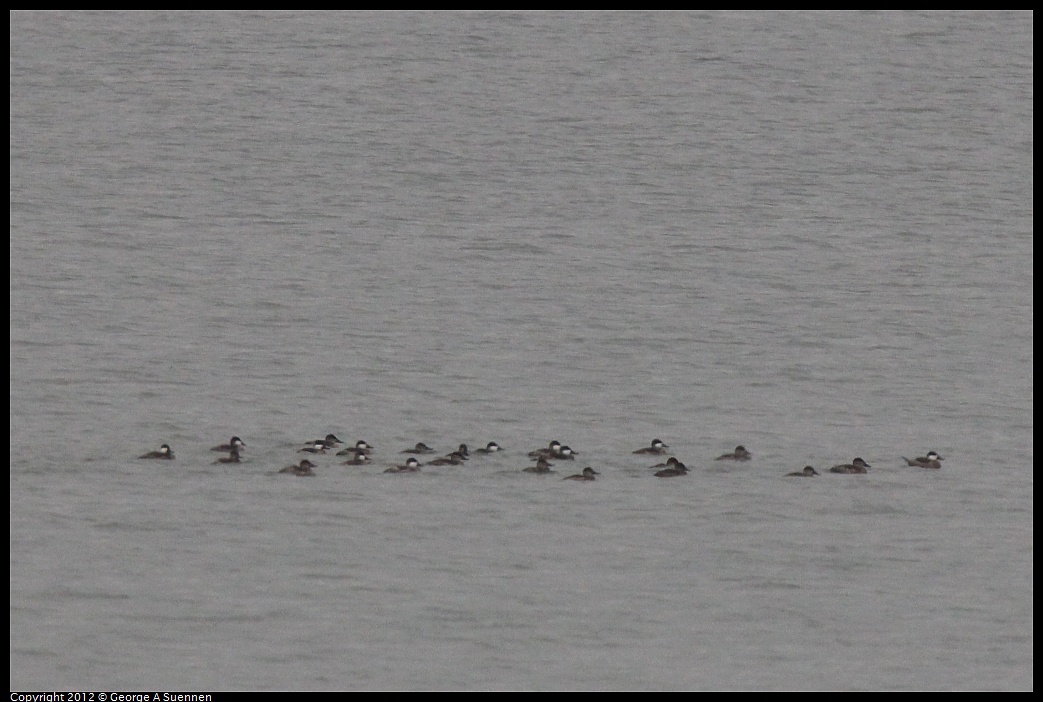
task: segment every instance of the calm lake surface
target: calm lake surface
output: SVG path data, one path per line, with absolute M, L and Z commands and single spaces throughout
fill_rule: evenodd
M 1032 690 L 1033 681 L 1033 17 L 1030 13 L 93 13 L 11 13 L 10 286 L 11 688 L 47 690 L 869 690 Z M 330 433 L 376 445 L 369 467 L 319 455 L 314 479 L 277 474 L 307 441 Z M 496 440 L 505 451 L 413 475 L 384 475 L 419 440 L 443 452 Z M 557 438 L 580 454 L 547 477 L 526 473 L 527 453 Z M 680 479 L 653 478 L 653 458 L 631 453 L 659 437 L 692 471 Z M 247 445 L 242 464 L 216 465 L 210 448 L 238 434 Z M 858 455 L 873 466 L 863 477 L 827 472 Z M 939 472 L 904 465 L 931 449 L 947 459 Z M 740 443 L 754 452 L 748 464 L 713 460 Z M 560 480 L 590 464 L 601 473 L 593 484 Z M 176 461 L 137 460 L 167 442 Z M 783 477 L 809 463 L 824 475 L 806 480 Z

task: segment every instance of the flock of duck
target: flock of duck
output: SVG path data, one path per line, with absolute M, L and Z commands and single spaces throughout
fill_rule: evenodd
M 332 433 L 323 438 L 307 442 L 298 452 L 321 456 L 336 450 L 335 455 L 345 457 L 342 465 L 361 466 L 371 462 L 374 447 L 363 440 L 339 450 L 344 443 Z M 414 446 L 403 450 L 400 454 L 413 454 L 402 463 L 388 468 L 383 473 L 399 474 L 420 472 L 422 466 L 461 465 L 473 455 L 466 444 L 460 444 L 456 450 L 423 463 L 415 456 L 439 453 L 421 441 Z M 521 470 L 525 472 L 545 475 L 557 473 L 553 468 L 555 462 L 575 460 L 577 452 L 558 441 L 551 441 L 548 446 L 531 451 L 526 455 L 536 463 Z M 229 464 L 241 462 L 246 445 L 240 437 L 234 435 L 228 443 L 212 447 L 211 451 L 229 454 L 215 460 L 213 464 Z M 689 469 L 675 457 L 671 456 L 666 461 L 650 466 L 656 478 L 687 476 Z M 911 459 L 902 456 L 908 466 L 929 469 L 940 469 L 943 457 L 933 450 L 924 456 Z M 850 463 L 830 467 L 829 472 L 841 474 L 866 474 L 871 466 L 859 456 Z M 306 457 L 277 472 L 300 476 L 314 476 L 317 465 Z M 632 454 L 650 456 L 666 456 L 670 447 L 657 437 L 647 446 L 634 450 Z M 719 456 L 714 460 L 744 462 L 753 459 L 752 453 L 740 444 L 734 451 Z M 175 456 L 169 444 L 163 444 L 160 449 L 142 454 L 139 459 L 175 460 Z M 588 466 L 580 472 L 563 478 L 572 481 L 594 481 L 600 473 Z M 786 477 L 811 477 L 821 475 L 809 464 L 801 470 L 787 473 Z M 495 442 L 490 442 L 483 448 L 475 449 L 474 453 L 485 455 L 501 452 L 502 448 Z

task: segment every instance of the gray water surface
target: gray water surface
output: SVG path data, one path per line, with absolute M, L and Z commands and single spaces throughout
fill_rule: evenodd
M 11 388 L 11 689 L 564 689 L 1033 689 L 1033 17 L 1031 13 L 155 13 L 15 13 L 11 15 Z M 322 456 L 313 480 L 276 474 L 307 440 L 330 433 L 375 444 L 373 465 L 359 468 Z M 417 440 L 444 451 L 495 440 L 505 452 L 414 475 L 384 475 Z M 529 451 L 561 439 L 581 454 L 552 477 L 523 473 Z M 682 479 L 654 479 L 650 459 L 630 453 L 658 436 L 693 472 Z M 237 434 L 247 442 L 245 463 L 217 466 L 208 448 Z M 940 472 L 908 468 L 901 459 L 934 449 L 947 458 Z M 827 473 L 858 455 L 874 466 L 866 477 Z M 713 461 L 742 442 L 755 453 L 749 464 Z M 136 460 L 164 442 L 175 448 L 175 462 Z M 602 473 L 594 484 L 559 480 L 588 464 Z M 825 474 L 807 481 L 782 477 L 808 463 Z

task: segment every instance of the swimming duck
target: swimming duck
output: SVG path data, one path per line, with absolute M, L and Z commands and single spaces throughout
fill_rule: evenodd
M 830 472 L 844 474 L 866 474 L 871 466 L 865 462 L 862 458 L 856 457 L 851 464 L 843 464 L 834 466 L 830 468 Z
M 535 450 L 528 453 L 527 456 L 535 459 L 540 457 L 551 458 L 560 455 L 561 443 L 555 440 L 550 442 L 548 447 Z
M 374 447 L 363 440 L 358 440 L 354 446 L 345 448 L 340 451 L 335 455 L 342 456 L 358 455 L 359 453 L 368 454 Z
M 652 441 L 650 446 L 641 448 L 632 452 L 634 454 L 644 454 L 661 455 L 665 453 L 668 446 L 664 444 L 659 438 L 652 440 Z
M 369 455 L 365 453 L 355 453 L 347 460 L 342 462 L 341 465 L 364 465 L 370 462 L 371 459 Z
M 220 452 L 230 452 L 233 450 L 239 450 L 246 447 L 245 443 L 237 436 L 233 436 L 228 443 L 212 447 L 210 450 Z
M 401 451 L 401 453 L 410 454 L 426 454 L 433 453 L 436 451 L 422 442 L 418 442 L 413 448 Z
M 456 451 L 446 456 L 433 460 L 428 463 L 431 465 L 459 465 L 468 459 L 458 451 Z
M 556 472 L 551 469 L 551 464 L 543 457 L 538 457 L 536 465 L 527 467 L 523 469 L 523 472 L 527 472 L 539 474 L 548 474 Z
M 304 447 L 298 450 L 298 452 L 304 452 L 312 454 L 326 454 L 328 448 L 325 444 L 323 440 L 316 440 L 309 446 Z
M 342 443 L 334 434 L 327 434 L 325 438 L 306 442 L 311 445 L 322 444 L 327 449 L 335 448 Z
M 153 459 L 174 460 L 175 457 L 170 446 L 167 444 L 162 444 L 159 450 L 149 452 L 139 456 L 139 459 Z
M 657 477 L 671 477 L 687 475 L 689 471 L 685 465 L 677 460 L 674 466 L 660 470 L 653 474 Z
M 489 442 L 484 448 L 480 448 L 476 449 L 477 453 L 485 454 L 489 454 L 498 452 L 503 449 L 495 442 Z
M 913 459 L 909 459 L 903 456 L 902 458 L 906 461 L 909 466 L 933 469 L 941 469 L 941 461 L 945 459 L 934 451 L 929 451 L 926 456 Z
M 798 471 L 791 472 L 786 474 L 787 477 L 793 476 L 796 477 L 808 477 L 820 475 L 811 465 L 805 466 L 802 470 Z
M 410 457 L 404 465 L 400 465 L 389 468 L 384 471 L 386 473 L 411 473 L 420 472 L 420 463 L 416 458 Z
M 752 455 L 744 446 L 740 445 L 736 447 L 735 452 L 723 454 L 715 459 L 716 460 L 748 461 L 752 459 Z
M 590 467 L 585 467 L 581 473 L 569 476 L 562 480 L 585 481 L 594 481 L 596 475 L 600 474 Z
M 290 465 L 278 471 L 280 474 L 285 473 L 300 476 L 315 476 L 313 469 L 317 465 L 306 459 L 302 459 L 298 465 Z

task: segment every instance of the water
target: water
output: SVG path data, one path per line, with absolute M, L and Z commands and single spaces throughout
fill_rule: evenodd
M 1032 14 L 76 13 L 16 13 L 11 16 L 11 687 L 22 689 L 1032 689 L 1032 89 Z M 276 475 L 305 440 L 331 433 L 376 444 L 374 465 L 356 469 L 324 456 L 314 480 Z M 382 474 L 400 450 L 422 440 L 443 450 L 501 442 L 504 454 L 406 477 Z M 593 485 L 524 474 L 525 451 L 563 439 L 603 474 Z M 659 481 L 633 450 L 660 436 L 694 473 Z M 809 463 L 822 470 L 858 455 L 874 465 L 870 476 L 780 477 Z M 208 448 L 237 433 L 248 443 L 246 463 L 215 467 Z M 899 457 L 934 449 L 948 458 L 940 472 L 907 469 Z M 741 442 L 755 453 L 751 464 L 725 465 L 711 460 Z M 178 455 L 173 464 L 135 460 L 166 441 Z

